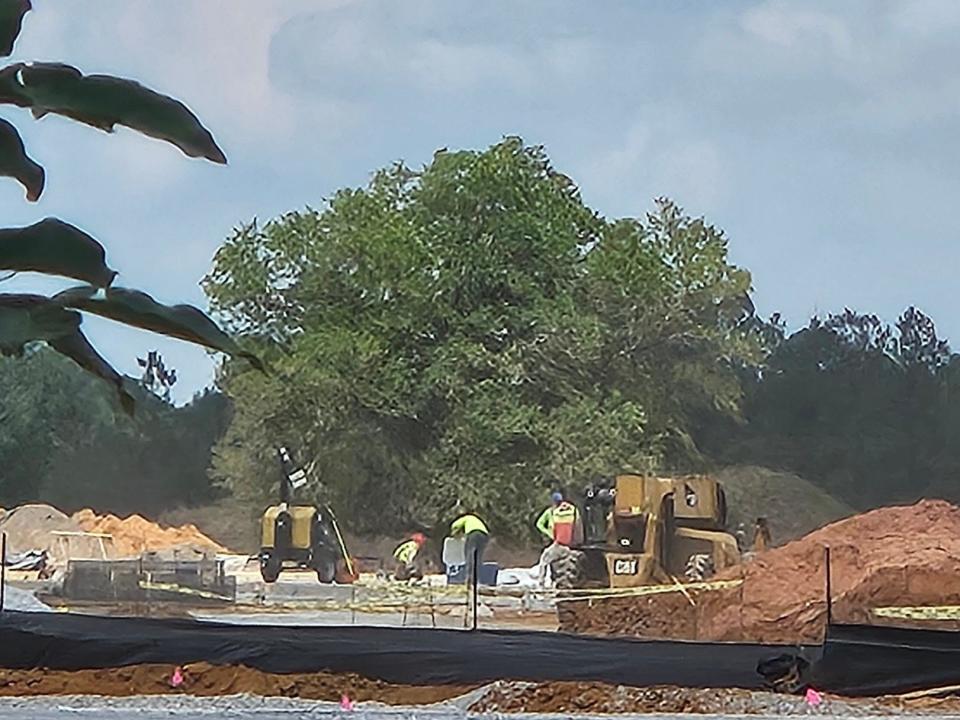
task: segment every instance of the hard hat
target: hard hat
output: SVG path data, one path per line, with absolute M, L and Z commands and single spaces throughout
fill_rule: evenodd
M 558 492 L 558 491 L 551 494 L 551 499 L 554 503 L 558 503 L 563 502 L 564 499 L 562 493 Z
M 426 542 L 426 538 L 422 533 L 416 532 L 410 538 L 420 546 L 424 545 Z

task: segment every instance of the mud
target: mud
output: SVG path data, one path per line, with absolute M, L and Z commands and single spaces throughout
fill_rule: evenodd
M 599 599 L 561 603 L 557 613 L 561 629 L 578 633 L 773 643 L 820 642 L 826 623 L 825 547 L 830 547 L 833 619 L 843 622 L 884 623 L 871 613 L 874 608 L 888 606 L 960 605 L 960 508 L 942 501 L 924 501 L 912 506 L 882 508 L 833 523 L 798 540 L 760 554 L 749 561 L 715 576 L 716 580 L 743 580 L 739 587 L 707 591 L 690 591 L 690 600 L 680 593 L 634 598 Z M 957 623 L 937 624 L 950 628 Z

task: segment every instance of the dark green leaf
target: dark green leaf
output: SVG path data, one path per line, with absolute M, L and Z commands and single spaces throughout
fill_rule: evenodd
M 78 328 L 72 333 L 50 339 L 47 343 L 59 352 L 75 361 L 80 367 L 114 385 L 116 389 L 121 406 L 128 415 L 133 415 L 135 404 L 133 396 L 125 389 L 123 377 L 97 352 Z
M 45 176 L 43 168 L 27 156 L 23 142 L 16 128 L 7 121 L 0 119 L 0 175 L 15 178 L 23 185 L 27 192 L 27 200 L 32 201 L 38 200 L 43 191 Z
M 26 344 L 38 341 L 49 341 L 77 332 L 81 322 L 80 314 L 59 304 L 53 303 L 44 296 L 29 294 L 0 294 L 0 355 L 21 355 Z
M 22 62 L 0 69 L 0 103 L 15 105 L 21 107 L 29 107 L 33 104 L 30 98 L 23 89 L 18 76 L 20 70 L 23 66 Z
M 78 279 L 100 287 L 107 287 L 117 274 L 106 265 L 104 248 L 90 236 L 79 229 L 56 218 L 48 218 L 30 226 L 14 229 L 0 229 L 0 269 L 19 271 L 32 271 Z
M 0 0 L 0 56 L 7 56 L 11 54 L 16 40 L 21 30 L 23 18 L 27 12 L 31 10 L 31 0 Z
M 226 158 L 210 133 L 183 103 L 149 89 L 134 81 L 103 75 L 84 76 L 78 69 L 69 65 L 53 63 L 34 63 L 21 66 L 19 73 L 20 88 L 30 99 L 34 116 L 39 118 L 49 113 L 59 114 L 109 132 L 118 124 L 131 128 L 145 134 L 174 144 L 190 157 L 203 157 L 218 163 L 226 163 Z
M 145 293 L 130 289 L 113 287 L 108 289 L 104 298 L 92 296 L 88 288 L 73 288 L 54 296 L 54 300 L 64 305 L 167 336 L 187 341 L 235 356 L 244 358 L 261 371 L 266 371 L 259 357 L 244 351 L 204 313 L 197 308 L 187 305 L 166 306 L 157 302 Z

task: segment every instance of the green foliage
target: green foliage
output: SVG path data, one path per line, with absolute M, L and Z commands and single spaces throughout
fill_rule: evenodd
M 263 365 L 255 355 L 245 352 L 204 313 L 189 305 L 165 306 L 143 292 L 114 286 L 106 289 L 102 296 L 98 296 L 95 288 L 72 288 L 57 294 L 53 299 L 58 304 L 65 307 L 78 309 L 126 324 L 244 358 L 260 371 L 264 371 Z
M 236 402 L 235 418 L 215 455 L 214 473 L 239 495 L 262 498 L 272 496 L 278 478 L 272 446 L 290 444 L 308 463 L 321 483 L 316 487 L 358 531 L 399 531 L 414 525 L 436 526 L 460 510 L 472 509 L 486 516 L 500 535 L 525 536 L 550 487 L 579 485 L 599 473 L 654 468 L 667 455 L 696 457 L 682 431 L 685 412 L 702 405 L 735 411 L 739 395 L 734 367 L 756 351 L 747 331 L 749 275 L 727 263 L 723 234 L 664 200 L 649 217 L 609 223 L 584 204 L 575 185 L 551 166 L 542 149 L 511 137 L 483 152 L 439 152 L 422 171 L 398 165 L 377 172 L 367 188 L 338 191 L 324 210 L 293 212 L 266 224 L 241 226 L 220 250 L 205 286 L 213 306 L 228 327 L 258 344 L 276 376 L 259 376 L 227 362 L 220 381 Z
M 229 418 L 229 405 L 222 395 L 211 391 L 197 396 L 187 405 L 176 409 L 127 380 L 127 392 L 137 397 L 139 412 L 134 420 L 114 413 L 111 393 L 104 385 L 66 359 L 44 347 L 34 345 L 21 360 L 0 359 L 0 427 L 0 468 L 0 506 L 9 507 L 25 502 L 48 501 L 68 511 L 90 506 L 105 512 L 155 514 L 174 507 L 207 502 L 217 496 L 206 474 L 213 444 L 222 435 Z
M 188 156 L 204 158 L 225 165 L 226 157 L 209 132 L 185 105 L 174 99 L 144 87 L 135 81 L 102 75 L 85 76 L 75 67 L 58 63 L 32 63 L 17 65 L 17 94 L 28 99 L 32 114 L 38 119 L 50 113 L 55 113 L 108 132 L 113 132 L 115 125 L 119 124 L 173 144 Z
M 0 270 L 19 271 L 31 271 L 81 280 L 98 287 L 108 287 L 117 273 L 106 266 L 104 248 L 87 234 L 75 227 L 55 218 L 48 218 L 27 227 L 14 229 L 0 229 Z
M 225 164 L 226 158 L 210 133 L 184 104 L 130 80 L 101 75 L 84 76 L 76 67 L 58 63 L 16 63 L 0 70 L 0 102 L 30 109 L 37 120 L 52 112 L 111 133 L 118 124 L 173 144 L 187 155 Z M 132 414 L 133 398 L 125 391 L 119 374 L 97 353 L 80 330 L 80 314 L 68 309 L 67 300 L 77 301 L 71 306 L 145 329 L 249 358 L 260 368 L 259 360 L 242 351 L 200 310 L 187 306 L 164 307 L 142 292 L 109 288 L 104 298 L 95 297 L 93 288 L 70 291 L 53 300 L 34 295 L 0 294 L 0 353 L 20 356 L 29 342 L 44 341 L 95 375 L 115 385 L 123 409 Z M 73 226 L 56 219 L 48 219 L 25 228 L 0 230 L 0 269 L 37 272 L 79 279 L 99 288 L 108 288 L 116 273 L 106 266 L 104 249 L 96 240 Z M 36 201 L 44 190 L 44 169 L 28 156 L 22 139 L 13 124 L 0 120 L 0 175 L 15 178 L 26 188 L 28 201 Z M 0 55 L 9 56 L 31 4 L 28 0 L 0 0 Z
M 757 372 L 745 377 L 744 424 L 715 431 L 707 443 L 711 452 L 724 461 L 752 462 L 789 469 L 811 479 L 853 507 L 862 508 L 938 495 L 960 502 L 960 490 L 954 481 L 960 468 L 960 362 L 937 335 L 933 321 L 915 308 L 909 308 L 892 328 L 873 315 L 861 315 L 848 310 L 824 319 L 814 318 L 807 327 L 787 337 L 781 332 L 768 332 L 770 355 Z
M 5 0 L 0 6 L 0 56 L 7 56 L 11 54 L 16 40 L 20 32 L 24 16 L 31 8 L 31 0 Z
M 45 170 L 28 156 L 23 142 L 16 128 L 10 123 L 5 120 L 0 120 L 0 175 L 18 180 L 25 187 L 27 199 L 32 202 L 37 201 L 42 193 L 45 181 Z

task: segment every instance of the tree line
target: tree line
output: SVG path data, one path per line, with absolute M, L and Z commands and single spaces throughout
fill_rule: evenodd
M 623 471 L 705 471 L 730 463 L 762 464 L 801 473 L 857 508 L 937 494 L 954 498 L 959 404 L 954 400 L 958 363 L 928 317 L 912 307 L 892 326 L 849 310 L 818 319 L 790 335 L 778 317 L 762 319 L 751 302 L 751 274 L 730 262 L 724 232 L 663 198 L 643 217 L 607 219 L 585 204 L 574 182 L 553 167 L 543 149 L 510 137 L 484 151 L 440 152 L 421 170 L 397 164 L 377 172 L 366 187 L 340 190 L 321 210 L 307 209 L 238 228 L 220 250 L 204 286 L 219 317 L 269 360 L 275 372 L 264 378 L 228 360 L 221 386 L 235 401 L 235 416 L 214 456 L 213 476 L 235 492 L 267 498 L 272 491 L 272 445 L 280 441 L 296 447 L 318 477 L 317 492 L 334 501 L 356 529 L 370 532 L 439 525 L 461 510 L 479 511 L 503 534 L 522 538 L 551 487 L 577 489 L 595 478 Z
M 341 189 L 324 205 L 241 226 L 224 242 L 204 283 L 213 311 L 242 344 L 267 362 L 268 375 L 228 358 L 218 372 L 218 386 L 178 409 L 141 386 L 137 418 L 117 417 L 108 394 L 56 355 L 39 350 L 25 363 L 0 362 L 4 433 L 0 439 L 0 503 L 42 498 L 66 503 L 155 512 L 180 504 L 202 503 L 227 491 L 257 506 L 277 497 L 276 444 L 291 447 L 315 479 L 307 493 L 331 503 L 355 533 L 395 533 L 438 526 L 465 509 L 482 513 L 501 537 L 529 538 L 531 521 L 554 487 L 576 490 L 596 478 L 620 472 L 706 472 L 730 464 L 755 464 L 796 472 L 857 509 L 933 495 L 960 501 L 953 475 L 960 459 L 959 361 L 922 311 L 909 307 L 893 325 L 851 310 L 817 318 L 791 334 L 778 316 L 762 318 L 751 303 L 751 274 L 730 261 L 725 233 L 663 198 L 641 217 L 607 219 L 585 204 L 575 183 L 553 167 L 543 149 L 510 137 L 484 151 L 440 152 L 420 170 L 399 163 L 376 172 L 366 187 Z

